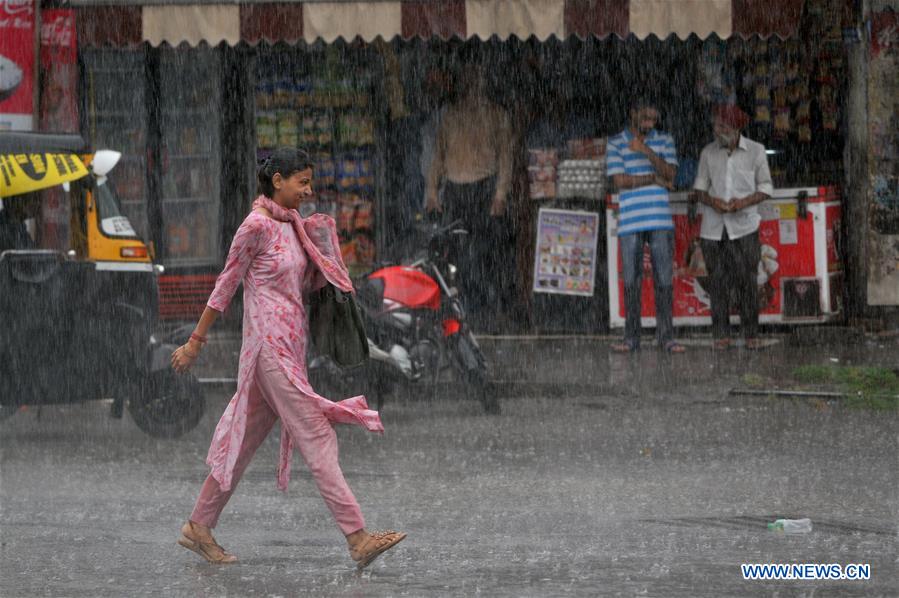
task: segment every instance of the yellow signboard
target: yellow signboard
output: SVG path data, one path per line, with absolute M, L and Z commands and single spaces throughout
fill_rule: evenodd
M 779 214 L 779 219 L 783 220 L 796 219 L 798 218 L 798 206 L 794 203 L 790 203 L 786 204 L 782 204 L 778 206 Z
M 82 178 L 88 174 L 88 170 L 78 155 L 62 153 L 26 154 L 0 154 L 0 198 L 8 197 L 52 187 Z

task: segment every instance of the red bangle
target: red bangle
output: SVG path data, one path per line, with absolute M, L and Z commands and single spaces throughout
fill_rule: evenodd
M 191 333 L 190 338 L 192 340 L 194 340 L 202 344 L 206 344 L 207 342 L 207 338 L 196 333 Z

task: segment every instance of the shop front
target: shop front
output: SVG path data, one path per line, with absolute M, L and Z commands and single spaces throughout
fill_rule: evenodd
M 123 209 L 141 236 L 149 240 L 166 272 L 160 279 L 160 318 L 175 323 L 196 318 L 202 310 L 224 261 L 231 237 L 248 211 L 256 190 L 256 167 L 275 147 L 288 145 L 306 148 L 315 163 L 317 200 L 316 209 L 332 215 L 339 224 L 345 261 L 356 274 L 370 267 L 376 257 L 375 200 L 382 186 L 377 175 L 384 172 L 381 76 L 381 59 L 371 43 L 345 43 L 341 38 L 325 44 L 317 34 L 309 44 L 292 30 L 300 3 L 271 6 L 84 6 L 78 11 L 82 73 L 82 128 L 95 144 L 124 152 L 118 179 Z
M 461 1 L 439 2 L 324 2 L 103 6 L 86 3 L 77 10 L 83 72 L 83 129 L 92 139 L 123 150 L 133 172 L 123 184 L 124 208 L 141 233 L 152 241 L 167 273 L 161 282 L 163 317 L 190 320 L 201 310 L 234 232 L 248 209 L 255 189 L 255 166 L 274 146 L 295 144 L 308 149 L 315 160 L 319 210 L 332 214 L 338 222 L 346 261 L 357 274 L 391 253 L 408 236 L 423 209 L 422 125 L 453 98 L 453 81 L 473 54 L 487 67 L 489 95 L 507 113 L 515 133 L 509 212 L 515 260 L 509 284 L 516 289 L 509 308 L 512 328 L 591 333 L 616 325 L 617 252 L 613 210 L 606 210 L 605 139 L 623 129 L 633 86 L 652 87 L 661 103 L 664 129 L 675 137 L 682 166 L 678 181 L 681 192 L 691 186 L 691 169 L 710 134 L 706 110 L 721 99 L 749 103 L 756 121 L 749 135 L 774 149 L 771 166 L 783 188 L 816 188 L 840 184 L 843 75 L 836 73 L 829 92 L 821 82 L 833 73 L 793 72 L 789 56 L 802 56 L 812 34 L 806 22 L 819 5 L 828 16 L 846 3 L 814 0 L 779 2 L 776 15 L 762 3 L 737 0 L 674 3 L 651 0 Z M 561 216 L 591 232 L 588 239 L 555 244 L 560 251 L 541 261 L 539 232 L 559 225 Z M 766 60 L 750 59 L 763 46 Z M 810 194 L 809 214 L 816 212 L 815 196 Z M 818 311 L 837 310 L 837 300 Z M 435 81 L 446 81 L 431 98 Z M 676 211 L 686 210 L 674 195 Z
M 846 103 L 844 99 L 848 85 L 847 63 L 841 6 L 807 1 L 797 35 L 790 38 L 705 40 L 696 54 L 696 87 L 703 105 L 719 102 L 736 102 L 752 119 L 744 135 L 765 145 L 776 193 L 759 207 L 761 256 L 756 276 L 759 289 L 760 322 L 771 324 L 812 324 L 845 318 L 845 289 L 843 195 Z M 681 191 L 670 194 L 675 226 L 674 279 L 674 325 L 705 326 L 711 323 L 707 273 L 699 242 L 701 220 L 689 191 L 692 176 L 684 178 Z M 624 292 L 617 234 L 619 197 L 614 193 L 608 198 L 606 235 L 609 281 L 610 327 L 617 328 L 625 326 Z M 650 258 L 647 250 L 644 261 L 643 294 L 643 325 L 655 326 Z M 696 153 L 680 153 L 682 172 L 695 166 Z M 708 129 L 702 139 L 710 140 Z
M 254 83 L 254 101 L 256 152 L 257 161 L 264 159 L 274 148 L 285 146 L 302 147 L 310 153 L 314 163 L 316 194 L 315 210 L 332 216 L 337 222 L 344 260 L 353 275 L 370 270 L 376 257 L 375 205 L 383 203 L 383 184 L 375 175 L 385 172 L 386 124 L 383 92 L 381 85 L 382 62 L 379 53 L 369 45 L 354 45 L 338 41 L 331 44 L 302 44 L 288 47 L 261 45 L 256 47 L 249 65 L 249 75 Z

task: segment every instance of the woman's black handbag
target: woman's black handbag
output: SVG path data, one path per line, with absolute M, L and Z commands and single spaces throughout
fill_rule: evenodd
M 358 365 L 367 359 L 369 355 L 368 343 L 362 318 L 352 293 L 344 292 L 327 283 L 324 287 L 312 293 L 309 299 L 309 332 L 315 347 L 320 355 L 329 356 L 336 364 L 346 367 Z

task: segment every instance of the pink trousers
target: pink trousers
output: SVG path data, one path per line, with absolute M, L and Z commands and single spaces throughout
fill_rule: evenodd
M 330 422 L 322 413 L 316 402 L 292 385 L 282 371 L 271 349 L 264 344 L 258 356 L 254 381 L 250 389 L 245 435 L 235 465 L 232 485 L 230 491 L 222 491 L 217 481 L 210 474 L 205 481 L 190 518 L 193 522 L 213 528 L 255 452 L 267 436 L 278 418 L 287 429 L 293 443 L 300 451 L 318 487 L 320 493 L 345 536 L 364 528 L 364 521 L 358 504 L 343 476 L 338 459 L 338 446 L 336 434 Z

